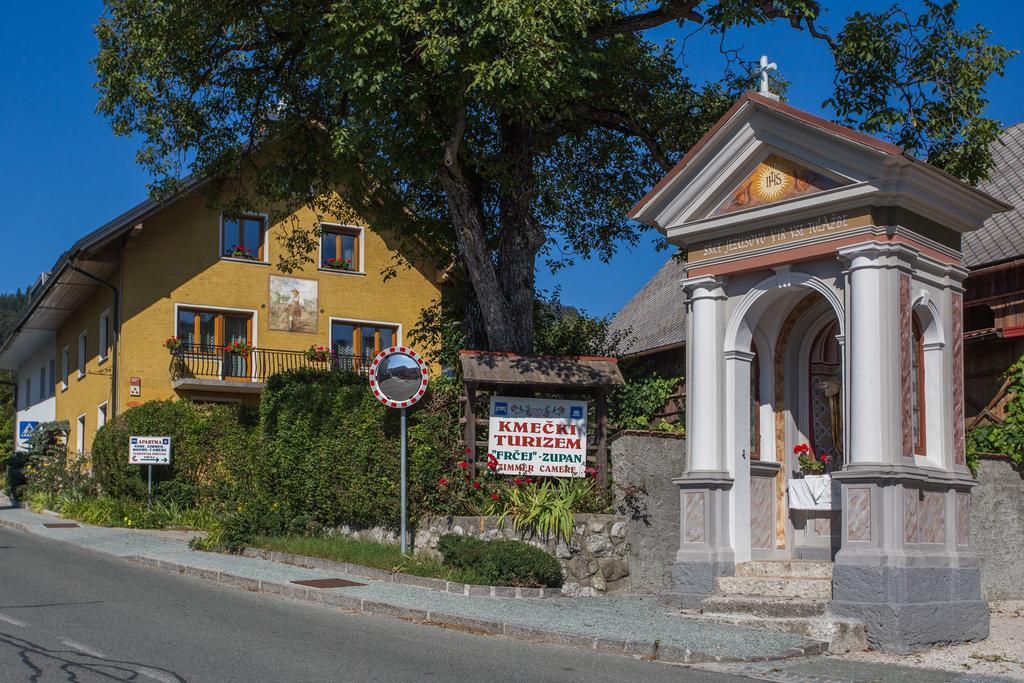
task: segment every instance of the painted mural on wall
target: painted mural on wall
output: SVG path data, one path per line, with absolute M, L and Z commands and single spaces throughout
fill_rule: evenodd
M 771 155 L 763 161 L 715 211 L 713 215 L 721 215 L 832 189 L 841 186 L 838 181 L 776 155 Z
M 281 331 L 309 333 L 317 333 L 318 309 L 318 282 L 313 280 L 271 275 L 269 297 L 269 329 Z

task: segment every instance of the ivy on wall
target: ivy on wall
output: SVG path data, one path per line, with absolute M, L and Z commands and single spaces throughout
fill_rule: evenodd
M 1007 456 L 1016 467 L 1024 466 L 1024 356 L 1009 367 L 1004 376 L 1010 381 L 1007 387 L 1008 401 L 1004 406 L 1005 418 L 1001 424 L 994 424 L 977 427 L 966 434 L 966 447 L 967 463 L 973 475 L 977 476 L 978 461 L 981 454 L 999 454 Z

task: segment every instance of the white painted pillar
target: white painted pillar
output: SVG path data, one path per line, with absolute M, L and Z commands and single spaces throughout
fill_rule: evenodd
M 722 393 L 721 361 L 722 357 L 721 339 L 724 293 L 721 280 L 711 276 L 682 280 L 690 301 L 689 337 L 688 342 L 689 375 L 687 382 L 688 421 L 687 425 L 688 471 L 720 471 L 725 469 L 722 454 L 721 419 Z
M 899 307 L 895 250 L 889 245 L 869 243 L 840 249 L 839 255 L 847 261 L 849 288 L 846 295 L 849 314 L 844 346 L 848 363 L 849 418 L 846 425 L 849 445 L 845 460 L 847 466 L 865 463 L 896 462 L 900 456 L 901 440 Z
M 725 428 L 725 451 L 726 469 L 734 481 L 730 496 L 731 538 L 735 562 L 743 562 L 751 559 L 750 510 L 750 398 L 751 366 L 754 356 L 753 352 L 733 350 L 724 353 L 724 372 L 726 380 L 726 405 L 730 408 L 726 411 Z

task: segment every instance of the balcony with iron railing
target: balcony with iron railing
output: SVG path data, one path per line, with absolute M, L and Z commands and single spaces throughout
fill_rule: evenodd
M 200 390 L 235 393 L 260 393 L 270 375 L 306 368 L 324 371 L 353 372 L 366 375 L 373 358 L 328 351 L 316 353 L 312 352 L 248 347 L 247 351 L 241 353 L 219 346 L 182 344 L 170 351 L 170 376 L 174 390 Z

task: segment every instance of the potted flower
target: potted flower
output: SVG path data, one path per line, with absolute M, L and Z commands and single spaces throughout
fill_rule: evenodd
M 182 341 L 176 336 L 173 336 L 164 341 L 164 347 L 172 353 L 172 354 L 181 349 L 182 345 Z
M 798 464 L 801 472 L 805 475 L 820 475 L 824 473 L 829 459 L 828 455 L 824 454 L 819 457 L 811 450 L 808 444 L 799 444 L 794 447 L 793 451 L 798 457 Z
M 325 260 L 324 265 L 325 268 L 335 270 L 344 270 L 348 271 L 353 270 L 352 262 L 346 259 L 339 257 L 330 257 Z
M 311 362 L 316 362 L 320 363 L 332 361 L 332 351 L 326 347 L 319 345 L 311 345 L 305 354 L 307 359 Z
M 225 250 L 224 254 L 226 257 L 253 260 L 257 258 L 256 254 L 251 250 L 249 250 L 240 245 L 233 245 Z
M 788 484 L 790 509 L 815 510 L 830 510 L 832 505 L 831 478 L 825 471 L 830 459 L 827 453 L 817 457 L 808 444 L 797 444 L 792 451 L 797 455 L 798 463 L 802 478 L 796 478 L 790 479 Z
M 252 345 L 243 340 L 235 340 L 227 344 L 224 348 L 225 353 L 228 354 L 246 358 L 252 353 L 253 349 Z

